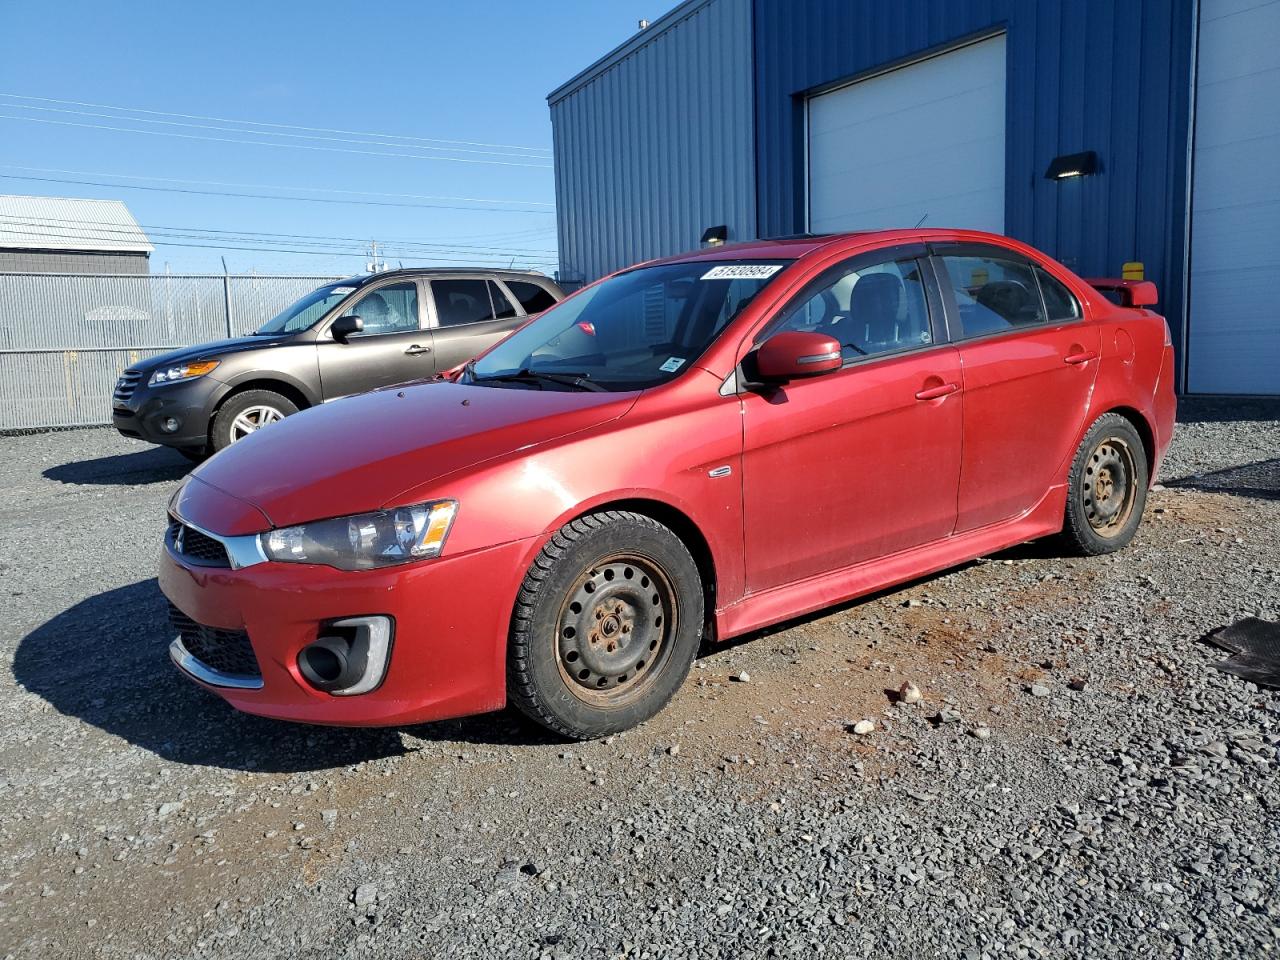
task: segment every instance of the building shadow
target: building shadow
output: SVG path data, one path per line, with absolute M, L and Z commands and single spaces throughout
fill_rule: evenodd
M 158 446 L 135 452 L 55 465 L 43 471 L 44 478 L 70 485 L 107 485 L 134 486 L 179 480 L 193 468 L 194 464 L 172 449 Z
M 1222 493 L 1245 497 L 1270 500 L 1280 500 L 1280 458 L 1274 458 L 1208 472 L 1165 481 L 1164 486 L 1173 489 L 1192 489 L 1205 492 Z
M 1197 397 L 1179 399 L 1177 418 L 1179 423 L 1206 423 L 1258 421 L 1280 421 L 1280 398 Z
M 169 660 L 167 649 L 171 639 L 165 602 L 154 578 L 101 593 L 73 605 L 23 637 L 15 651 L 13 671 L 17 682 L 58 710 L 172 762 L 259 772 L 298 772 L 325 770 L 412 752 L 400 734 L 406 732 L 419 739 L 497 745 L 526 745 L 561 742 L 512 711 L 404 728 L 346 728 L 311 726 L 255 717 L 236 711 L 218 697 L 182 677 Z

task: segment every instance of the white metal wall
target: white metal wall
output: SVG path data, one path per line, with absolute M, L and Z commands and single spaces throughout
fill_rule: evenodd
M 927 216 L 926 226 L 1004 231 L 1005 165 L 1005 37 L 1000 35 L 815 96 L 809 101 L 808 124 L 809 229 L 815 233 L 913 226 Z
M 1193 177 L 1188 362 L 1188 389 L 1195 393 L 1240 394 L 1280 394 L 1280 0 L 1201 0 Z

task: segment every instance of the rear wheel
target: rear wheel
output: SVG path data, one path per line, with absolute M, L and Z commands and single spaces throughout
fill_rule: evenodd
M 513 703 L 534 720 L 560 734 L 577 739 L 591 739 L 624 730 L 652 717 L 668 702 L 685 679 L 700 644 L 704 613 L 703 587 L 696 564 L 681 539 L 653 518 L 625 511 L 605 511 L 571 521 L 550 539 L 525 577 L 514 615 L 508 653 L 508 693 Z
M 1132 540 L 1141 521 L 1149 482 L 1146 451 L 1143 442 L 1130 421 L 1117 413 L 1103 415 L 1091 426 L 1077 452 L 1071 468 L 1063 536 L 1074 551 L 1087 555 L 1100 555 L 1121 549 Z
M 271 390 L 254 389 L 235 394 L 223 403 L 215 416 L 210 433 L 214 450 L 220 450 L 250 434 L 277 422 L 298 411 L 298 407 L 286 397 Z

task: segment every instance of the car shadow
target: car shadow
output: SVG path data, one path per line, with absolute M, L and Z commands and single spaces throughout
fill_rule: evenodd
M 330 769 L 413 752 L 412 739 L 495 745 L 530 745 L 562 742 L 511 711 L 403 728 L 348 728 L 309 726 L 256 717 L 236 711 L 215 695 L 186 680 L 170 662 L 167 650 L 170 639 L 165 602 L 154 578 L 100 593 L 76 604 L 42 624 L 21 640 L 14 656 L 13 672 L 18 683 L 60 711 L 176 763 L 263 772 L 301 772 Z
M 177 452 L 166 447 L 152 447 L 141 451 L 55 465 L 43 471 L 44 478 L 70 485 L 105 485 L 134 486 L 178 480 L 195 466 Z

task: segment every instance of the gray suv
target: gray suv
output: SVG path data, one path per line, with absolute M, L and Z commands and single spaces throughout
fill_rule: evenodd
M 381 386 L 435 376 L 469 360 L 533 316 L 562 299 L 563 291 L 544 275 L 523 272 L 478 270 L 403 269 L 339 281 L 316 289 L 277 315 L 250 336 L 209 343 L 153 357 L 123 372 L 113 394 L 113 423 L 121 434 L 173 447 L 195 461 L 258 429 L 309 406 Z

